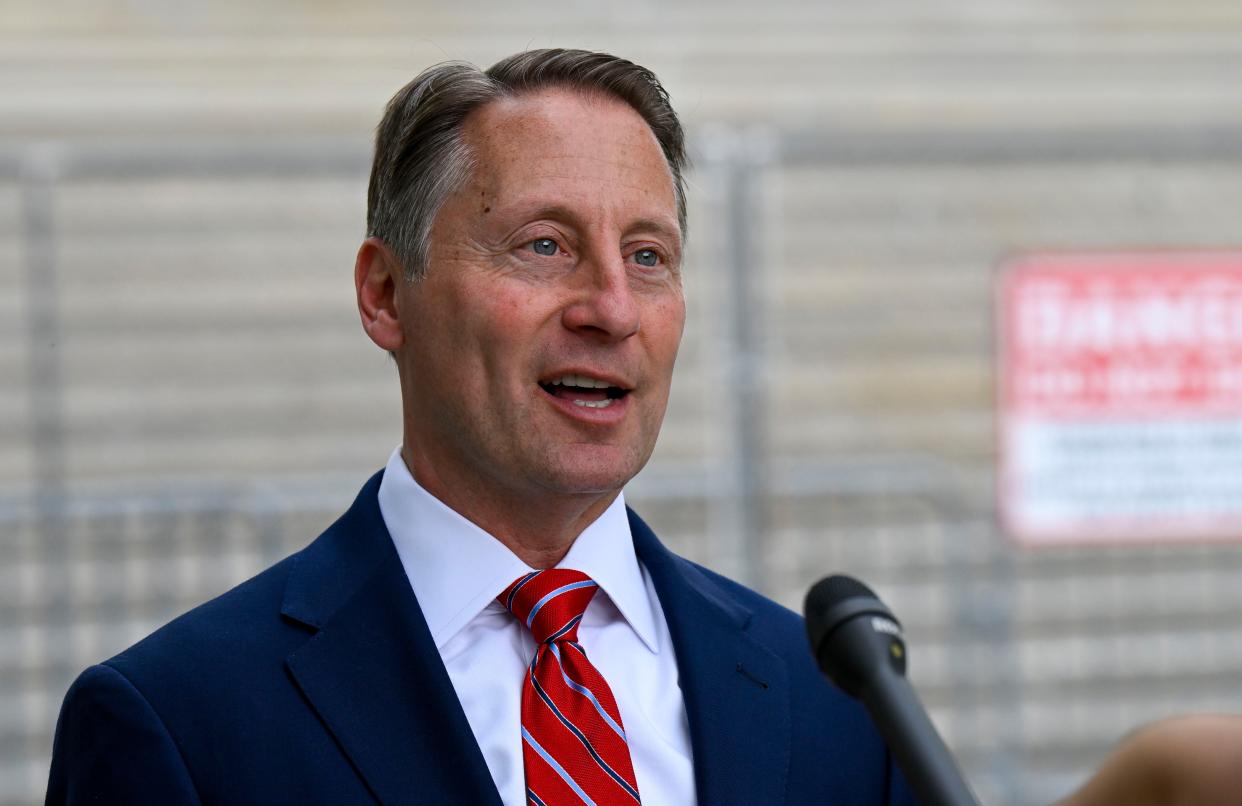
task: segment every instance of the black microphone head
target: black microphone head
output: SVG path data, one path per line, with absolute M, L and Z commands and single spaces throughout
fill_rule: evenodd
M 820 580 L 808 591 L 804 606 L 806 625 L 811 648 L 823 673 L 847 694 L 858 697 L 870 678 L 877 674 L 894 673 L 904 676 L 906 660 L 905 646 L 899 623 L 889 610 L 865 584 L 851 577 L 836 575 Z
M 809 625 L 812 613 L 825 613 L 834 605 L 843 600 L 856 597 L 868 597 L 879 600 L 877 596 L 866 584 L 852 577 L 844 575 L 834 575 L 824 578 L 811 587 L 806 596 L 804 609 Z

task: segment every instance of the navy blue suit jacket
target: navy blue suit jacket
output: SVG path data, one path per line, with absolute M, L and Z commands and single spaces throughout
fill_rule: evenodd
M 170 623 L 127 651 L 83 673 L 67 693 L 56 732 L 47 803 L 345 804 L 367 802 L 499 806 L 500 800 L 379 512 L 379 473 L 367 483 L 350 509 L 309 546 L 233 590 Z M 690 729 L 699 802 L 708 805 L 833 804 L 891 804 L 913 802 L 890 763 L 889 754 L 862 709 L 822 680 L 811 658 L 799 616 L 730 581 L 670 553 L 634 513 L 629 514 L 638 555 L 654 581 L 675 645 Z

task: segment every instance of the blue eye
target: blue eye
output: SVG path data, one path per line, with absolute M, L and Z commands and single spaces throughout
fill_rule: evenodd
M 558 250 L 558 245 L 554 240 L 546 238 L 542 238 L 533 241 L 530 245 L 531 249 L 537 254 L 545 256 L 553 256 L 557 254 Z
M 648 249 L 642 249 L 634 252 L 634 259 L 640 266 L 649 267 L 654 267 L 658 265 L 659 260 L 659 256 L 654 250 Z

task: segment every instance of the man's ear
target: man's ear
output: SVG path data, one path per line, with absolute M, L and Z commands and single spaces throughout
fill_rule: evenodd
M 390 353 L 401 347 L 404 341 L 400 323 L 397 299 L 398 288 L 404 281 L 404 270 L 400 262 L 385 243 L 376 237 L 368 237 L 361 245 L 357 254 L 354 273 L 358 307 L 364 329 L 375 344 Z

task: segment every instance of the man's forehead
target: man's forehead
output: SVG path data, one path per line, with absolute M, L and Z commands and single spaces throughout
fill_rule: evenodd
M 506 181 L 522 181 L 529 175 L 549 176 L 549 172 L 563 172 L 569 175 L 591 170 L 591 166 L 611 165 L 619 169 L 632 168 L 637 172 L 654 169 L 668 176 L 668 188 L 672 190 L 672 176 L 655 135 L 636 111 L 622 101 L 597 93 L 589 94 L 574 89 L 552 88 L 497 99 L 476 110 L 467 119 L 463 134 L 472 151 L 476 180 L 490 186 Z

